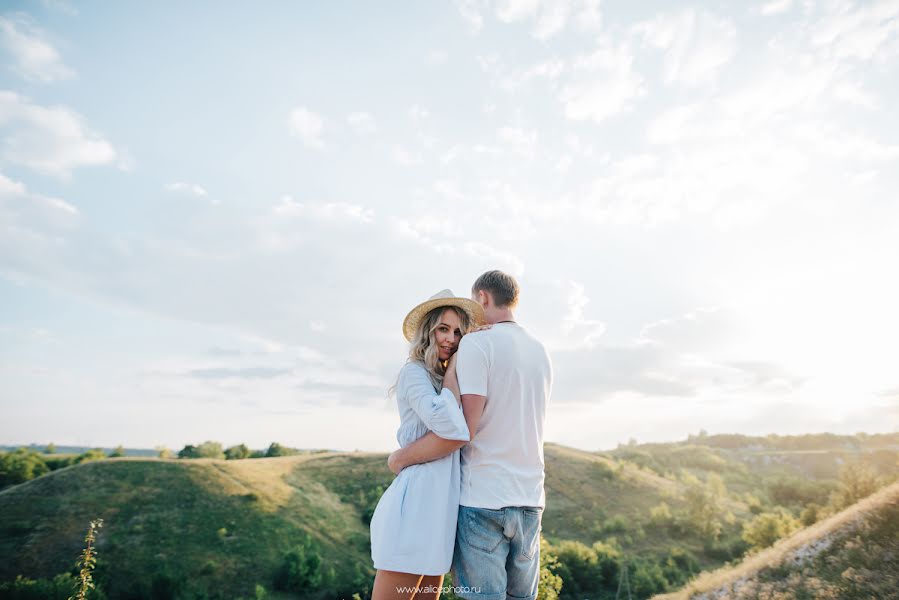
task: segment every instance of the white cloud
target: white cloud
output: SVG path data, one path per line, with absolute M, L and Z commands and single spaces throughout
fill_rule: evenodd
M 353 112 L 347 116 L 346 120 L 350 128 L 358 134 L 364 135 L 373 133 L 378 130 L 374 119 L 369 113 L 363 112 Z
M 393 147 L 390 153 L 391 159 L 397 164 L 404 167 L 414 166 L 422 163 L 422 158 L 418 155 L 412 153 L 403 147 L 397 145 Z
M 762 5 L 760 9 L 761 14 L 766 15 L 770 15 L 781 14 L 789 11 L 793 4 L 793 0 L 772 0 Z
M 586 31 L 600 31 L 602 23 L 600 7 L 600 0 L 585 0 L 580 10 L 576 16 L 576 23 L 579 29 Z
M 427 109 L 418 105 L 413 105 L 409 110 L 409 116 L 415 121 L 420 121 L 429 117 L 430 113 Z
M 484 24 L 483 12 L 487 3 L 483 0 L 455 0 L 456 5 L 459 12 L 471 31 L 475 33 L 479 32 L 482 28 Z
M 193 195 L 199 197 L 204 197 L 208 195 L 206 190 L 201 185 L 184 182 L 175 182 L 173 183 L 169 183 L 165 185 L 165 189 L 174 193 L 183 193 Z
M 603 46 L 591 54 L 578 57 L 574 63 L 573 73 L 559 95 L 564 107 L 565 117 L 574 120 L 591 120 L 598 123 L 630 109 L 634 101 L 645 94 L 643 78 L 632 69 L 634 57 L 626 45 Z
M 664 78 L 666 83 L 677 83 L 685 85 L 695 85 L 709 82 L 714 78 L 718 70 L 732 58 L 736 51 L 736 27 L 727 19 L 721 18 L 705 11 L 700 11 L 690 8 L 675 14 L 658 16 L 651 20 L 638 23 L 632 27 L 632 31 L 642 37 L 646 43 L 665 51 L 664 62 Z
M 887 1 L 854 4 L 836 3 L 831 11 L 818 20 L 811 28 L 811 42 L 813 46 L 827 48 L 835 57 L 840 58 L 867 60 L 876 59 L 883 62 L 895 55 L 899 49 L 897 45 L 890 46 L 889 42 L 894 41 L 899 30 L 899 3 Z
M 500 141 L 512 150 L 512 152 L 531 161 L 535 156 L 537 147 L 538 133 L 534 130 L 527 130 L 515 127 L 508 126 L 501 128 L 498 132 L 498 137 Z
M 288 126 L 290 134 L 298 138 L 306 145 L 310 147 L 320 149 L 325 146 L 321 138 L 324 127 L 324 119 L 320 116 L 303 106 L 298 106 L 291 111 L 288 118 Z
M 117 153 L 113 146 L 100 135 L 90 130 L 83 122 L 81 116 L 62 106 L 46 107 L 40 106 L 13 92 L 0 91 L 0 127 L 7 131 L 3 146 L 3 159 L 11 163 L 19 164 L 42 173 L 60 177 L 68 177 L 73 169 L 84 166 L 109 164 L 117 158 Z
M 35 28 L 28 22 L 22 19 L 14 20 L 4 17 L 0 17 L 0 41 L 15 61 L 13 70 L 28 81 L 47 83 L 68 79 L 74 77 L 75 72 L 63 63 L 61 56 L 54 46 L 46 40 L 44 34 Z

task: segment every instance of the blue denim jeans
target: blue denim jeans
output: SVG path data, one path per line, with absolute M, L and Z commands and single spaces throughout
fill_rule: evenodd
M 453 583 L 456 595 L 466 600 L 536 600 L 538 587 L 540 556 L 540 536 L 543 507 L 506 507 L 499 510 L 460 506 L 457 523 L 457 532 L 452 565 Z

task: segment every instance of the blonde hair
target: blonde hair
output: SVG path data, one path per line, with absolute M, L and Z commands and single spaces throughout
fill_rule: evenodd
M 499 270 L 493 270 L 484 273 L 476 280 L 472 287 L 472 292 L 484 291 L 491 294 L 495 303 L 498 308 L 515 308 L 518 302 L 519 292 L 519 286 L 515 278 L 510 275 Z
M 454 311 L 460 319 L 461 324 L 460 329 L 464 337 L 473 327 L 472 319 L 466 311 L 456 306 L 440 306 L 429 311 L 420 321 L 410 345 L 409 355 L 406 362 L 418 362 L 424 366 L 435 389 L 441 389 L 446 368 L 446 364 L 439 357 L 436 339 L 436 330 L 440 324 L 440 320 L 444 311 L 448 309 Z M 396 391 L 397 381 L 388 389 L 388 396 L 392 396 Z

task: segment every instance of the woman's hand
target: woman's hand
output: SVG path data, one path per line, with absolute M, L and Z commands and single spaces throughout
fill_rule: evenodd
M 403 467 L 399 463 L 397 455 L 398 450 L 391 453 L 388 458 L 388 467 L 395 475 L 399 474 Z

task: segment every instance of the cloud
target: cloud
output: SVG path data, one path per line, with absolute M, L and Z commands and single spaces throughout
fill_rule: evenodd
M 569 119 L 578 121 L 589 120 L 599 123 L 630 109 L 634 101 L 645 94 L 643 78 L 632 69 L 634 57 L 626 45 L 613 46 L 603 45 L 593 53 L 577 57 L 573 65 L 573 70 L 567 84 L 561 90 L 559 97 L 564 106 L 564 114 Z
M 94 166 L 112 163 L 118 156 L 112 145 L 100 135 L 90 130 L 83 122 L 81 116 L 64 107 L 45 107 L 34 104 L 27 99 L 13 92 L 0 91 L 0 125 L 6 132 L 2 150 L 2 158 L 11 163 L 22 165 L 41 173 L 64 178 L 70 176 L 72 170 L 84 166 Z
M 411 119 L 415 121 L 420 121 L 425 119 L 429 117 L 430 113 L 427 109 L 416 104 L 411 107 L 408 112 Z
M 472 33 L 478 33 L 483 27 L 484 23 L 483 11 L 486 5 L 486 1 L 482 0 L 454 0 L 460 15 L 466 23 Z
M 508 126 L 501 128 L 498 132 L 498 139 L 515 154 L 531 161 L 535 156 L 537 147 L 538 135 L 535 130 L 527 130 L 515 127 Z
M 208 195 L 206 190 L 201 185 L 184 182 L 175 182 L 173 183 L 169 183 L 165 185 L 165 189 L 174 193 L 179 193 L 192 195 L 198 197 L 204 197 Z
M 642 38 L 644 42 L 665 52 L 663 61 L 664 81 L 669 84 L 676 83 L 689 86 L 706 83 L 714 79 L 718 70 L 732 58 L 736 51 L 736 29 L 730 21 L 707 12 L 690 8 L 675 14 L 660 15 L 651 20 L 638 23 L 630 29 Z
M 38 30 L 26 20 L 22 18 L 15 20 L 0 16 L 0 41 L 15 61 L 12 70 L 28 81 L 42 83 L 49 83 L 69 79 L 75 76 L 75 72 L 63 63 L 61 56 L 54 46 L 47 41 L 43 33 Z
M 324 119 L 320 116 L 303 106 L 298 106 L 291 111 L 288 118 L 288 128 L 291 135 L 299 139 L 306 145 L 313 148 L 320 149 L 325 146 L 321 138 L 324 127 Z
M 841 59 L 877 60 L 882 63 L 899 52 L 899 45 L 890 46 L 889 42 L 894 41 L 899 29 L 899 4 L 892 2 L 876 2 L 855 4 L 835 3 L 829 12 L 816 21 L 810 29 L 810 39 L 813 47 L 825 48 L 834 56 Z
M 760 9 L 761 14 L 766 15 L 772 15 L 781 14 L 789 11 L 793 4 L 793 0 L 772 0 L 762 5 Z
M 604 342 L 598 337 L 592 345 L 579 348 L 569 348 L 552 353 L 558 390 L 559 402 L 594 403 L 626 398 L 643 399 L 664 396 L 687 398 L 717 397 L 723 402 L 728 398 L 763 397 L 778 397 L 791 394 L 807 380 L 772 362 L 763 360 L 730 358 L 726 344 L 733 339 L 733 327 L 718 310 L 698 309 L 677 317 L 647 324 L 639 336 L 623 343 Z M 718 330 L 724 324 L 724 333 Z
M 577 29 L 584 32 L 597 32 L 601 25 L 600 0 L 499 0 L 492 3 L 492 12 L 496 19 L 505 24 L 512 24 L 524 22 L 529 23 L 531 27 L 530 33 L 533 38 L 545 42 L 564 31 L 572 20 L 576 25 Z M 478 32 L 483 28 L 485 17 L 490 11 L 491 2 L 474 0 L 457 0 L 456 4 L 460 14 L 473 32 Z
M 365 112 L 355 112 L 348 115 L 346 119 L 348 125 L 352 130 L 358 134 L 364 135 L 373 133 L 377 130 L 377 126 L 373 117 L 369 114 Z

